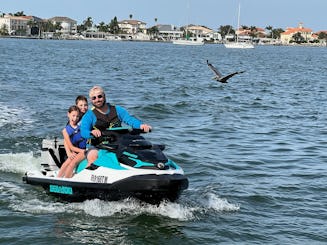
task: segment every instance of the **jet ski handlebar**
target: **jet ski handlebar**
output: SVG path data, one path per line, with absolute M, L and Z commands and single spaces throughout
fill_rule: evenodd
M 98 148 L 102 149 L 106 149 L 111 151 L 117 149 L 119 144 L 118 139 L 122 137 L 124 136 L 122 135 L 132 135 L 136 136 L 147 132 L 145 132 L 141 129 L 136 129 L 128 127 L 122 127 L 118 128 L 114 128 L 101 131 L 101 137 L 92 139 L 92 144 Z M 137 145 L 129 144 L 129 145 L 134 147 Z
M 115 134 L 125 134 L 138 135 L 146 132 L 141 129 L 132 128 L 128 127 L 118 127 L 120 128 L 115 128 L 107 129 L 103 131 L 101 131 L 101 135 L 104 136 L 109 136 Z M 152 130 L 148 131 L 151 132 L 151 131 Z

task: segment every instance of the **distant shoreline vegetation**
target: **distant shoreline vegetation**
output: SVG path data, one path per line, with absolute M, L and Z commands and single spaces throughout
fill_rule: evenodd
M 205 26 L 192 24 L 180 27 L 172 25 L 163 25 L 157 24 L 149 28 L 146 27 L 146 23 L 138 20 L 133 19 L 133 15 L 131 13 L 128 19 L 120 21 L 115 17 L 107 24 L 103 22 L 96 24 L 93 21 L 92 17 L 87 17 L 79 26 L 76 21 L 67 17 L 53 17 L 49 19 L 44 19 L 34 16 L 26 16 L 23 10 L 14 14 L 8 14 L 2 13 L 0 16 L 0 37 L 7 37 L 71 40 L 123 40 L 144 41 L 171 42 L 174 40 L 196 37 L 201 37 L 207 43 L 222 43 L 235 41 L 236 37 L 240 40 L 257 44 L 288 45 L 326 46 L 327 40 L 327 31 L 320 31 L 315 33 L 309 28 L 305 28 L 301 22 L 297 28 L 287 28 L 286 30 L 269 26 L 262 28 L 254 26 L 241 26 L 237 30 L 230 25 L 222 25 L 218 27 L 216 31 Z M 158 19 L 154 18 L 156 24 Z

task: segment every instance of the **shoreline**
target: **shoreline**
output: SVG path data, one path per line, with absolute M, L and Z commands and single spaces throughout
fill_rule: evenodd
M 51 40 L 55 40 L 59 41 L 63 40 L 70 41 L 74 41 L 78 40 L 83 41 L 97 41 L 118 42 L 142 42 L 161 43 L 172 43 L 172 41 L 154 40 L 131 39 L 122 39 L 116 40 L 112 39 L 100 38 L 42 38 L 30 36 L 1 36 L 0 34 L 0 39 L 28 39 Z M 304 43 L 300 44 L 294 43 L 289 44 L 275 43 L 254 43 L 255 46 L 281 46 L 302 47 L 327 47 L 327 43 L 323 44 L 324 43 Z M 205 44 L 213 45 L 214 44 L 221 45 L 225 43 L 223 42 L 207 42 L 206 40 Z

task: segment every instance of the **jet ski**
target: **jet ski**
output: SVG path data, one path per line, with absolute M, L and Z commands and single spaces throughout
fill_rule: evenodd
M 86 158 L 76 167 L 75 172 L 72 178 L 60 178 L 56 177 L 60 167 L 66 159 L 66 153 L 62 139 L 45 139 L 42 141 L 41 162 L 41 170 L 26 172 L 23 178 L 24 183 L 43 187 L 46 192 L 65 201 L 76 202 L 83 201 L 89 199 L 97 199 L 113 201 L 129 198 L 136 198 L 142 201 L 153 204 L 157 204 L 164 200 L 173 202 L 178 199 L 183 190 L 188 189 L 188 180 L 182 168 L 172 160 L 167 158 L 163 152 L 165 146 L 151 143 L 142 136 L 142 131 L 138 129 L 132 129 L 128 127 L 121 127 L 105 130 L 99 140 L 93 142 L 99 150 L 98 159 L 88 167 Z

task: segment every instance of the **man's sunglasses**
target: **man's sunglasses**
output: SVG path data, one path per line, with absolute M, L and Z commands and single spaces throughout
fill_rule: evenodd
M 100 95 L 91 97 L 92 100 L 95 100 L 96 98 L 100 99 L 104 97 L 103 96 L 101 93 Z

